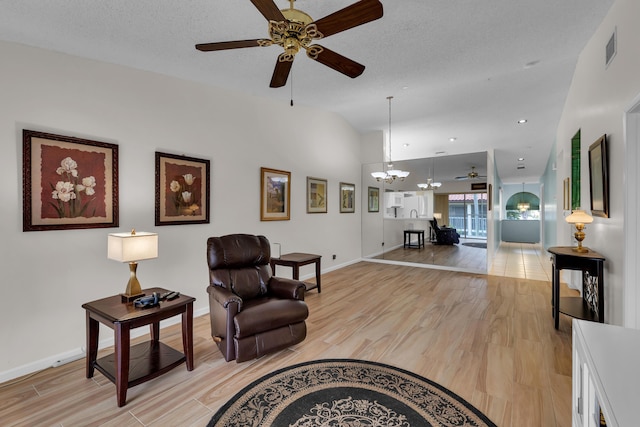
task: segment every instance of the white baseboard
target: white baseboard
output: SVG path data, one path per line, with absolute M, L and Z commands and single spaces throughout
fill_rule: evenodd
M 50 356 L 40 360 L 11 369 L 6 371 L 0 372 L 0 384 L 36 372 L 52 367 L 58 367 L 70 362 L 84 358 L 86 354 L 86 348 L 83 346 L 55 355 Z M 161 328 L 167 327 L 181 322 L 181 317 L 176 316 L 161 322 Z M 149 332 L 148 328 L 137 328 L 131 331 L 131 338 L 135 338 L 146 334 Z M 99 349 L 113 346 L 114 342 L 112 335 L 110 338 L 99 341 Z M 194 317 L 203 315 L 209 312 L 208 306 L 194 311 Z
M 86 350 L 83 344 L 83 346 L 61 353 L 44 358 L 6 371 L 0 372 L 0 384 L 36 372 L 52 367 L 57 367 L 85 357 Z M 362 261 L 362 259 L 356 259 L 351 261 L 327 268 L 322 270 L 322 274 L 337 270 L 356 263 Z M 161 328 L 167 327 L 181 322 L 181 317 L 175 316 L 161 322 Z M 148 328 L 137 328 L 131 331 L 131 338 L 135 338 L 144 335 L 148 333 Z M 99 350 L 114 345 L 113 336 L 99 342 Z M 208 305 L 205 307 L 194 311 L 194 317 L 202 316 L 209 313 Z M 315 272 L 300 278 L 306 280 L 311 278 L 315 278 Z

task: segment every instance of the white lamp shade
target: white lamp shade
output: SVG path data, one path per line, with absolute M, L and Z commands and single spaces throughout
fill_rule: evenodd
M 156 233 L 140 232 L 135 232 L 135 234 L 127 233 L 112 233 L 108 235 L 108 258 L 114 260 L 122 262 L 131 262 L 154 258 L 158 258 L 158 236 Z
M 386 173 L 384 172 L 372 172 L 371 174 L 373 178 L 378 179 L 378 180 L 383 179 L 386 177 Z
M 593 217 L 588 214 L 583 210 L 578 209 L 573 211 L 573 213 L 565 218 L 566 222 L 573 224 L 580 223 L 585 224 L 592 223 L 593 221 Z

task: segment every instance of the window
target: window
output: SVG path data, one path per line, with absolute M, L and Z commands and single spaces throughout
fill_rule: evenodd
M 477 238 L 486 239 L 487 235 L 487 193 L 464 193 L 460 194 L 451 194 L 448 196 L 449 206 L 449 226 L 457 229 L 458 233 L 464 238 Z

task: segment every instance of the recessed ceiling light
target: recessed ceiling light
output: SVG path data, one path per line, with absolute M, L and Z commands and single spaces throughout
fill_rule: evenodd
M 450 137 L 449 140 L 450 142 L 454 142 L 458 139 L 455 137 Z
M 406 148 L 411 144 L 405 143 L 404 143 L 403 146 L 405 148 Z
M 518 161 L 522 161 L 526 160 L 522 157 L 518 158 Z
M 409 89 L 409 87 L 407 86 L 403 86 L 402 89 L 405 90 Z
M 524 124 L 527 123 L 527 119 L 521 119 L 516 123 L 520 124 Z

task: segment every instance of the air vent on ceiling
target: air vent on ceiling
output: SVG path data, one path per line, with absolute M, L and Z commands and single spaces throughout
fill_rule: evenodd
M 614 31 L 606 45 L 605 51 L 606 59 L 606 67 L 608 67 L 612 61 L 616 54 L 617 50 L 617 28 L 615 28 Z
M 520 170 L 525 169 L 525 166 L 523 165 L 518 165 L 517 168 L 517 170 Z

